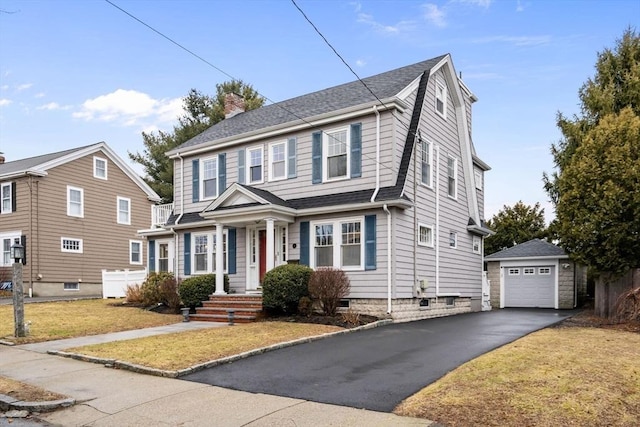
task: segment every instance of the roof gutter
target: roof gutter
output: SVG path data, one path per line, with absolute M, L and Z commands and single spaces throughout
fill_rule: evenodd
M 24 177 L 28 176 L 43 177 L 47 176 L 49 174 L 45 171 L 37 170 L 24 170 L 16 172 L 0 176 L 0 179 L 5 180 Z

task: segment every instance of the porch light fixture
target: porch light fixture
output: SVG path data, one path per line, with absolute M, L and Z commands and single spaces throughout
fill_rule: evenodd
M 14 259 L 15 263 L 20 263 L 22 259 L 24 259 L 25 252 L 25 248 L 20 243 L 16 243 L 10 247 L 10 258 Z

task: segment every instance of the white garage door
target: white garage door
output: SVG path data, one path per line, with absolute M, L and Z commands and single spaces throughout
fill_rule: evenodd
M 504 267 L 504 274 L 505 307 L 530 307 L 551 308 L 555 308 L 555 300 L 554 296 L 555 290 L 554 282 L 555 278 L 555 266 L 540 266 L 532 267 L 522 266 L 520 267 Z

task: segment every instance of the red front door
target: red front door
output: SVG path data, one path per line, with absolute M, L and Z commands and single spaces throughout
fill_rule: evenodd
M 266 270 L 266 230 L 259 230 L 258 235 L 259 233 L 259 281 L 262 285 L 264 274 L 265 276 Z

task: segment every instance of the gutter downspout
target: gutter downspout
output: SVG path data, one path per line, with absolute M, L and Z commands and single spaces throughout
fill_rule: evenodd
M 28 184 L 29 188 L 29 238 L 31 241 L 29 245 L 29 254 L 31 261 L 29 267 L 29 288 L 28 290 L 29 298 L 33 298 L 33 269 L 34 265 L 33 258 L 33 218 L 33 184 L 33 177 L 34 176 L 30 175 Z M 16 194 L 11 196 L 16 197 Z
M 392 284 L 391 286 L 392 280 L 391 269 L 392 265 L 391 252 L 392 245 L 391 230 L 392 230 L 391 223 L 391 214 L 386 203 L 382 206 L 384 211 L 387 215 L 387 290 L 388 294 L 387 299 L 387 313 L 391 315 L 392 309 L 391 300 Z
M 435 168 L 435 176 L 434 180 L 435 192 L 435 261 L 435 277 L 436 299 L 436 305 L 438 301 L 440 276 L 440 207 L 439 184 L 440 154 L 440 150 L 438 145 L 434 145 L 435 157 L 434 162 Z
M 376 198 L 380 188 L 380 114 L 377 109 L 377 105 L 373 105 L 373 110 L 376 115 L 376 186 L 371 198 L 370 201 L 374 202 Z

